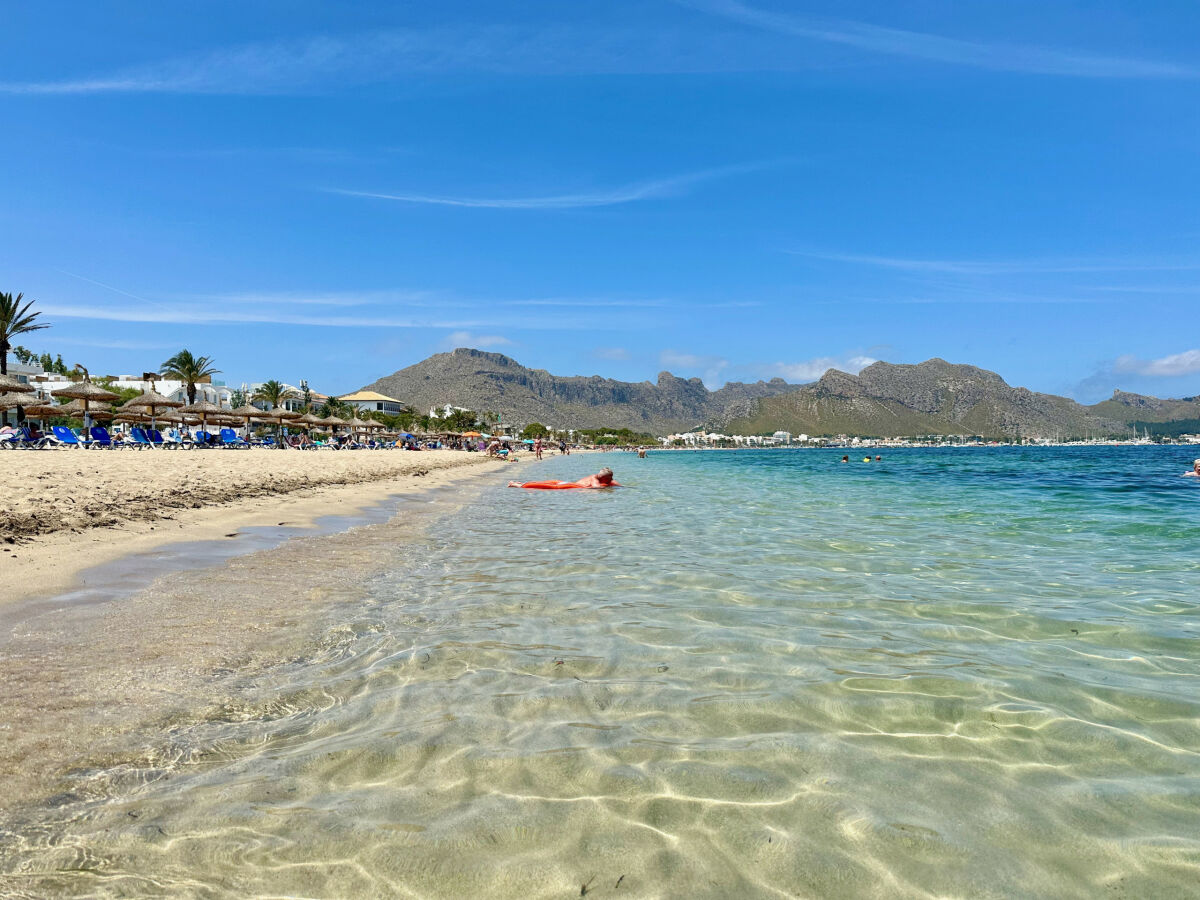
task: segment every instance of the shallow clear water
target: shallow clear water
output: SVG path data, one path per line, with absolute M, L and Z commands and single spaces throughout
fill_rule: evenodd
M 711 452 L 554 458 L 535 470 L 537 477 L 577 477 L 609 462 L 627 489 L 601 492 L 526 492 L 489 486 L 365 586 L 362 598 L 335 607 L 301 651 L 230 686 L 220 703 L 175 715 L 138 751 L 74 775 L 79 790 L 10 824 L 0 855 L 0 888 L 33 895 L 574 897 L 586 896 L 1069 896 L 1186 897 L 1200 892 L 1200 483 L 1179 477 L 1191 458 L 1184 447 L 885 451 L 882 463 L 839 465 L 840 451 Z

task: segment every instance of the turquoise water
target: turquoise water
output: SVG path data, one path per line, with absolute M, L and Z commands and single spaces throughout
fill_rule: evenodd
M 527 492 L 487 486 L 363 586 L 361 598 L 328 611 L 296 654 L 227 686 L 221 703 L 178 715 L 128 756 L 78 775 L 89 788 L 10 824 L 0 864 L 8 891 L 49 895 L 573 897 L 748 897 L 1191 897 L 1200 891 L 1200 483 L 1179 477 L 1191 461 L 1186 448 L 887 450 L 881 463 L 839 465 L 841 451 L 691 452 L 554 458 L 521 476 L 576 478 L 607 462 L 627 488 L 601 492 Z M 249 571 L 222 575 L 236 591 L 254 584 Z

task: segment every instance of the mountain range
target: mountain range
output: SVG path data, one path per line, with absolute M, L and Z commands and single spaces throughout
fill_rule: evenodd
M 629 428 L 635 431 L 662 434 L 692 429 L 713 421 L 727 420 L 736 411 L 753 408 L 753 401 L 798 388 L 780 379 L 750 384 L 730 383 L 716 391 L 709 391 L 699 378 L 683 379 L 662 371 L 655 382 L 625 382 L 594 376 L 555 376 L 546 371 L 527 368 L 503 354 L 462 348 L 435 355 L 383 378 L 364 388 L 398 399 L 422 412 L 449 404 L 482 412 L 498 412 L 504 422 L 523 424 L 538 422 L 553 428 Z
M 978 435 L 986 438 L 1119 436 L 1145 430 L 1165 435 L 1200 430 L 1200 397 L 1167 400 L 1118 391 L 1108 400 L 1088 407 L 1068 398 L 1009 386 L 998 373 L 935 358 L 913 366 L 877 362 L 853 375 L 830 368 L 817 382 L 796 386 L 779 378 L 747 384 L 733 382 L 710 392 L 698 378 L 683 379 L 662 371 L 655 382 L 625 382 L 594 376 L 559 376 L 526 367 L 502 354 L 459 348 L 405 368 L 364 387 L 401 400 L 421 412 L 447 404 L 501 415 L 502 421 L 520 425 L 536 421 L 554 428 L 625 428 L 662 435 L 701 427 L 730 433 L 759 434 L 779 430 L 812 435 L 852 435 L 886 437 L 926 435 Z

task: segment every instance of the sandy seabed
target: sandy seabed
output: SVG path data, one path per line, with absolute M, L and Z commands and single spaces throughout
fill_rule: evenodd
M 278 660 L 286 645 L 307 633 L 305 622 L 330 604 L 354 600 L 361 580 L 387 560 L 396 561 L 421 534 L 425 523 L 465 497 L 457 488 L 503 480 L 517 465 L 457 451 L 397 451 L 301 452 L 253 450 L 197 452 L 110 451 L 10 452 L 0 455 L 0 477 L 10 513 L 0 527 L 0 734 L 0 770 L 10 773 L 0 788 L 0 809 L 50 796 L 65 769 L 97 754 L 131 729 L 182 702 L 185 707 L 207 691 L 204 682 L 253 667 L 255 660 Z M 315 537 L 296 536 L 271 549 L 211 562 L 206 570 L 154 571 L 145 554 L 166 544 L 234 538 L 242 528 L 287 526 L 292 534 L 325 516 L 356 516 L 369 508 L 386 510 L 387 523 Z M 150 569 L 151 575 L 135 593 L 104 599 L 86 597 L 103 563 Z M 204 552 L 190 553 L 204 566 Z

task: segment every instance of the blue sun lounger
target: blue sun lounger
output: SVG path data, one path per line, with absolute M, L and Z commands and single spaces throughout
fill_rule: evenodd
M 61 446 L 79 448 L 83 446 L 77 435 L 69 427 L 61 425 L 52 426 L 52 436 L 49 436 L 44 440 L 57 446 Z M 28 437 L 28 429 L 26 431 Z
M 222 428 L 220 431 L 220 438 L 223 446 L 231 448 L 244 449 L 248 449 L 250 444 L 238 436 L 235 430 L 231 428 Z

